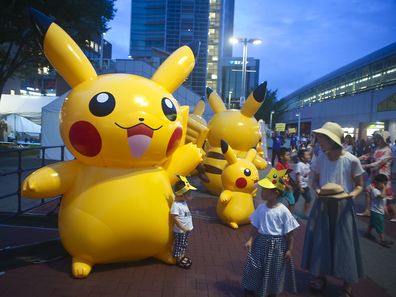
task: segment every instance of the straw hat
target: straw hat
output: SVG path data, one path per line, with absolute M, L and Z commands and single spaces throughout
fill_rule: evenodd
M 197 190 L 197 188 L 196 188 L 190 184 L 186 177 L 179 175 L 177 175 L 180 181 L 184 183 L 184 186 L 182 188 L 175 192 L 176 195 L 181 195 L 191 190 Z
M 334 183 L 328 183 L 321 187 L 319 194 L 318 193 L 319 198 L 327 198 L 340 199 L 351 198 L 352 196 L 345 192 L 342 186 Z
M 284 191 L 285 187 L 285 183 L 284 185 L 282 178 L 287 174 L 287 169 L 281 170 L 279 171 L 274 168 L 272 168 L 264 179 L 260 180 L 258 183 L 261 187 L 269 189 L 277 189 L 281 191 Z
M 386 143 L 387 139 L 390 137 L 390 133 L 387 131 L 379 131 L 377 132 L 376 132 L 372 135 L 374 136 L 378 135 L 379 136 L 382 138 L 385 143 Z
M 338 124 L 334 122 L 327 122 L 319 129 L 313 130 L 314 133 L 323 134 L 327 136 L 336 143 L 340 146 L 342 147 L 342 141 L 341 141 L 344 134 L 342 127 Z

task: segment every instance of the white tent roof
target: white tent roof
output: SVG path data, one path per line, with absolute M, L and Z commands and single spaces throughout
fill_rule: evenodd
M 41 132 L 41 126 L 21 116 L 14 114 L 10 115 L 9 114 L 6 118 L 7 125 L 10 127 L 9 131 L 17 132 L 22 133 L 35 133 L 40 134 Z
M 2 94 L 0 100 L 0 116 L 3 115 L 16 114 L 24 117 L 35 122 L 40 123 L 41 115 L 41 111 L 42 107 L 48 104 L 58 97 L 44 96 L 28 96 L 14 95 Z

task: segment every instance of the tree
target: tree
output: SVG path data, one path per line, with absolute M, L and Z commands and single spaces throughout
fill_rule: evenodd
M 267 92 L 264 102 L 258 111 L 256 112 L 255 117 L 258 120 L 263 119 L 267 125 L 270 121 L 270 115 L 271 111 L 275 111 L 273 119 L 274 123 L 276 119 L 280 117 L 277 98 L 277 89 L 274 90 L 268 89 Z
M 31 73 L 41 66 L 48 65 L 36 41 L 29 15 L 29 8 L 33 7 L 54 18 L 57 24 L 61 26 L 82 48 L 86 45 L 86 40 L 93 40 L 108 30 L 108 22 L 113 19 L 116 11 L 114 7 L 114 0 L 64 0 L 60 1 L 54 0 L 11 0 L 3 3 L 0 12 L 0 96 L 7 80 L 16 75 L 26 73 Z

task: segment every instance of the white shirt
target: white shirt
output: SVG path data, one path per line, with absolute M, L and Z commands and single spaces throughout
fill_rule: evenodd
M 284 235 L 300 226 L 286 206 L 279 202 L 276 207 L 270 208 L 269 209 L 265 203 L 259 205 L 253 213 L 250 218 L 252 225 L 257 228 L 259 233 L 263 235 L 273 235 L 277 236 Z
M 187 204 L 185 201 L 175 201 L 172 203 L 171 210 L 171 214 L 173 215 L 177 215 L 179 220 L 184 227 L 190 231 L 194 228 L 193 227 L 192 216 Z M 174 224 L 173 231 L 179 233 L 183 233 L 184 231 L 182 230 Z
M 385 211 L 386 199 L 381 197 L 381 193 L 380 190 L 379 190 L 372 185 L 369 185 L 368 188 L 370 192 L 372 200 L 371 205 L 371 211 L 384 215 L 385 213 Z
M 295 167 L 295 172 L 296 176 L 298 173 L 300 177 L 300 183 L 302 188 L 304 188 L 308 187 L 310 171 L 311 171 L 309 163 L 305 163 L 300 161 L 299 163 L 298 161 L 296 168 Z
M 314 161 L 311 166 L 312 171 L 319 174 L 320 177 L 319 184 L 320 187 L 328 183 L 334 183 L 338 184 L 342 186 L 345 192 L 350 193 L 354 188 L 354 178 L 363 174 L 364 171 L 358 158 L 348 152 L 343 151 L 342 155 L 337 160 L 333 161 L 329 160 L 326 154 L 320 154 Z

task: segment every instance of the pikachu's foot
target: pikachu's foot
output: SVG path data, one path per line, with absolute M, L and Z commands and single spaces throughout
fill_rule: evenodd
M 174 264 L 176 263 L 175 259 L 172 254 L 171 249 L 163 252 L 162 252 L 155 256 L 154 257 L 159 260 L 168 264 Z
M 73 258 L 72 263 L 72 273 L 75 278 L 86 278 L 89 274 L 91 270 L 93 265 L 92 264 L 80 259 Z
M 231 228 L 235 229 L 239 229 L 237 228 L 239 227 L 237 223 L 233 222 L 230 222 L 229 224 Z

